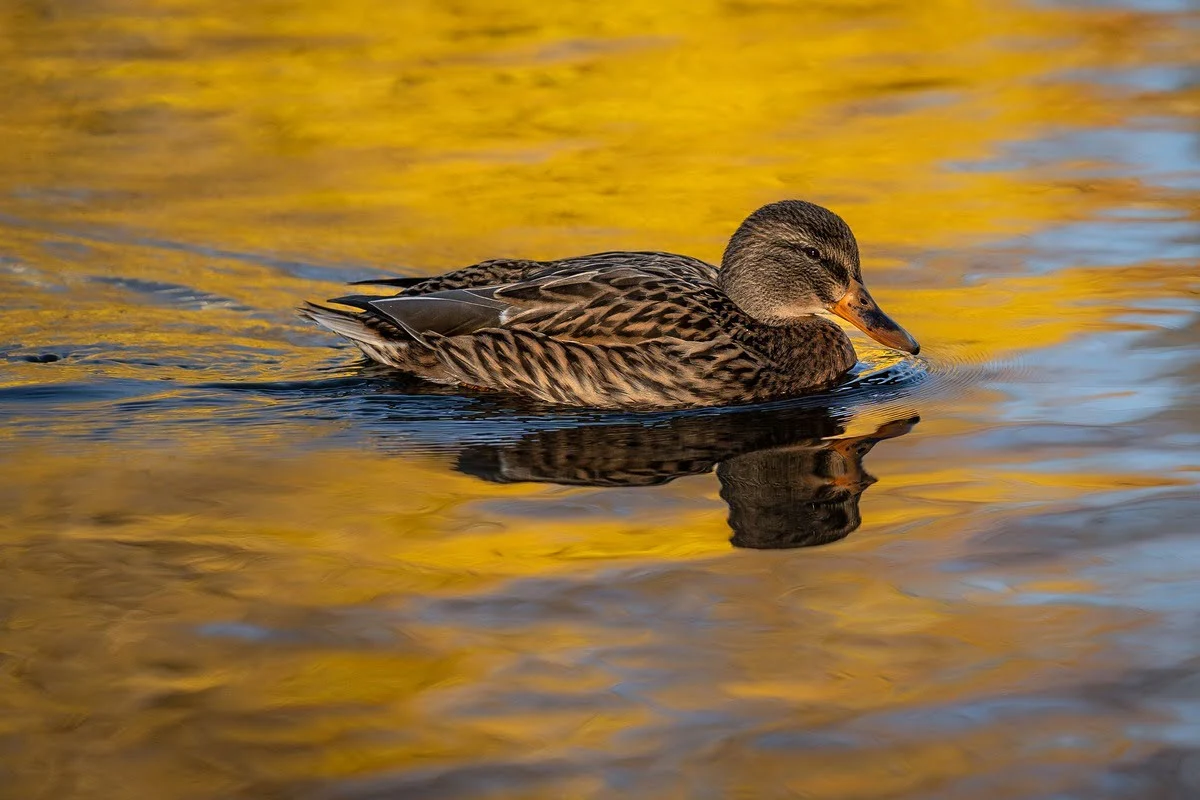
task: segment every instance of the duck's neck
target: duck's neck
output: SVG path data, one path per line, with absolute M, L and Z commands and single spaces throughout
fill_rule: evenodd
M 751 259 L 736 246 L 736 235 L 723 259 L 717 278 L 718 287 L 744 316 L 739 328 L 746 344 L 763 355 L 783 372 L 812 377 L 814 383 L 834 380 L 853 366 L 858 359 L 849 338 L 837 324 L 817 313 L 817 309 L 797 308 L 795 304 L 781 304 L 771 276 L 779 271 L 763 258 Z
M 717 277 L 717 285 L 726 296 L 744 312 L 763 324 L 781 326 L 798 325 L 797 320 L 822 311 L 814 292 L 802 285 L 797 276 L 789 274 L 785 265 L 772 253 L 734 246 L 735 237 L 723 258 Z
M 782 315 L 777 302 L 765 288 L 755 271 L 728 264 L 728 255 L 717 276 L 717 282 L 720 289 L 739 309 L 760 323 L 777 326 L 790 325 L 794 324 L 796 318 Z
M 762 323 L 754 320 L 744 328 L 745 344 L 763 355 L 785 373 L 801 374 L 811 377 L 813 384 L 831 382 L 855 365 L 857 356 L 848 335 L 835 322 L 817 315 L 807 315 L 789 319 L 780 324 Z

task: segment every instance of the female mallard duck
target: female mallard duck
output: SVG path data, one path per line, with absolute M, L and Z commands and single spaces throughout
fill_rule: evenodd
M 358 310 L 349 311 L 308 304 L 300 314 L 354 342 L 369 358 L 431 381 L 500 390 L 551 403 L 597 407 L 668 408 L 763 401 L 828 387 L 856 363 L 855 351 L 841 327 L 817 314 L 827 310 L 853 323 L 882 344 L 915 354 L 919 344 L 879 308 L 863 284 L 856 241 L 847 223 L 828 209 L 803 201 L 781 201 L 756 210 L 733 234 L 719 268 L 694 258 L 661 252 L 608 252 L 553 261 L 492 260 L 432 278 L 402 278 L 360 282 L 404 288 L 394 297 L 355 295 L 329 301 Z

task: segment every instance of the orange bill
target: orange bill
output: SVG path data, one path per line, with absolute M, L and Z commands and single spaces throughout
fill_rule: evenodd
M 914 354 L 919 352 L 920 346 L 914 338 L 881 310 L 864 285 L 860 282 L 855 281 L 845 295 L 836 302 L 829 310 L 859 328 L 875 340 L 889 347 Z

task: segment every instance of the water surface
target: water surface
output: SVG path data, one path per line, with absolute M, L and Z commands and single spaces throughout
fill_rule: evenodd
M 0 7 L 0 502 L 0 794 L 27 799 L 512 797 L 1135 798 L 1200 796 L 1200 225 L 1196 8 L 1186 2 L 896 2 L 432 3 L 17 2 Z M 785 196 L 831 205 L 856 229 L 873 294 L 923 345 L 921 357 L 900 359 L 856 337 L 863 362 L 849 382 L 828 395 L 756 407 L 640 415 L 558 410 L 422 387 L 360 364 L 344 344 L 294 317 L 300 300 L 341 295 L 343 281 L 387 273 L 428 274 L 502 254 L 546 258 L 607 249 L 670 249 L 713 260 L 749 210 Z

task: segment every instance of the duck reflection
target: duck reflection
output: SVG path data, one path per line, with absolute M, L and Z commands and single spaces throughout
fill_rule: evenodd
M 860 526 L 859 497 L 876 479 L 864 471 L 862 460 L 879 441 L 906 435 L 920 419 L 914 415 L 901 415 L 874 426 L 867 435 L 848 435 L 847 422 L 824 409 L 807 408 L 735 413 L 684 414 L 653 425 L 604 422 L 533 431 L 514 441 L 469 446 L 458 453 L 456 469 L 495 482 L 545 482 L 569 485 L 627 487 L 659 485 L 681 476 L 708 473 L 715 465 L 723 500 L 728 504 L 733 546 L 762 549 L 808 547 L 842 540 Z

